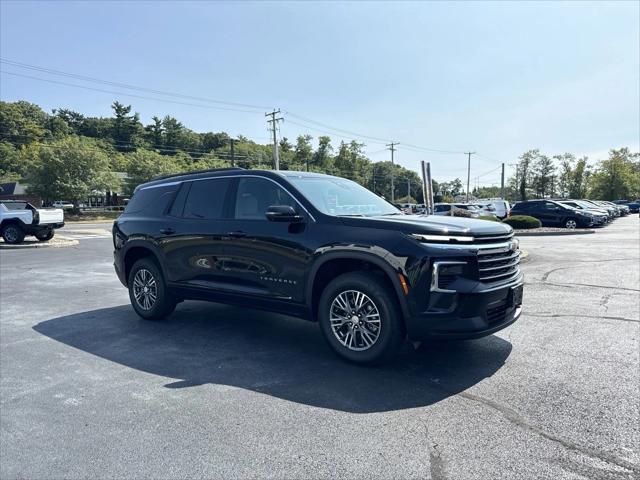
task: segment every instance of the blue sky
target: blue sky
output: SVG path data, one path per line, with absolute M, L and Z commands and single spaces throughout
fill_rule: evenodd
M 441 150 L 478 152 L 472 163 L 472 178 L 492 170 L 502 162 L 513 164 L 524 150 L 538 148 L 550 155 L 568 152 L 602 159 L 610 148 L 628 146 L 638 151 L 640 130 L 640 11 L 638 2 L 497 3 L 463 2 L 404 3 L 140 2 L 59 2 L 2 1 L 0 5 L 0 54 L 3 59 L 154 89 L 213 99 L 276 108 L 334 127 L 382 139 L 400 141 L 396 161 L 409 168 L 418 169 L 420 159 L 431 161 L 434 178 L 442 180 L 466 176 L 466 157 L 460 153 L 444 154 L 409 148 L 407 144 Z M 176 104 L 93 91 L 2 74 L 0 95 L 6 102 L 25 98 L 49 110 L 63 106 L 90 115 L 110 115 L 110 104 L 115 99 L 132 104 L 145 123 L 154 115 L 173 115 L 195 131 L 225 131 L 268 142 L 264 109 L 240 112 Z M 168 99 L 164 97 L 2 65 L 2 70 L 95 88 Z M 300 132 L 318 136 L 329 130 L 287 114 L 280 134 L 293 140 Z M 389 159 L 384 143 L 365 138 L 367 151 L 373 160 Z M 499 170 L 480 177 L 479 184 L 499 183 Z M 214 103 L 183 101 L 212 107 Z M 334 135 L 334 146 L 342 139 Z

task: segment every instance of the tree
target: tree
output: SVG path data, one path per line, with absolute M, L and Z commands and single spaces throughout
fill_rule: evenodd
M 134 152 L 127 154 L 128 162 L 127 174 L 128 178 L 125 187 L 125 193 L 131 194 L 137 185 L 148 181 L 157 176 L 170 174 L 188 170 L 187 163 L 192 163 L 190 158 L 187 160 L 183 155 L 170 156 L 162 155 L 154 151 L 139 149 Z
M 113 120 L 112 137 L 117 149 L 124 152 L 135 150 L 134 138 L 141 126 L 139 120 L 139 114 L 137 113 L 130 115 L 132 109 L 131 105 L 125 106 L 117 101 L 112 104 L 115 118 Z
M 182 123 L 173 117 L 169 116 L 165 116 L 162 122 L 162 125 L 164 129 L 165 146 L 167 150 L 166 154 L 173 154 L 181 144 L 185 128 Z
M 539 150 L 536 149 L 525 152 L 522 156 L 519 157 L 520 160 L 516 168 L 517 184 L 518 182 L 517 188 L 519 192 L 520 200 L 527 200 L 527 190 L 530 186 L 531 166 L 539 155 Z
M 313 169 L 327 173 L 331 172 L 333 168 L 333 165 L 331 153 L 333 149 L 331 145 L 331 139 L 327 136 L 320 136 L 318 140 L 318 147 L 313 156 Z
M 294 169 L 304 170 L 309 171 L 309 164 L 312 160 L 313 152 L 313 148 L 311 144 L 312 136 L 310 135 L 301 135 L 297 137 L 294 149 L 293 165 Z
M 152 119 L 153 123 L 150 124 L 145 127 L 145 131 L 147 132 L 147 137 L 153 148 L 160 149 L 163 145 L 163 137 L 164 129 L 162 121 L 159 117 L 153 115 Z
M 110 171 L 109 158 L 94 140 L 73 136 L 40 146 L 33 147 L 32 154 L 35 158 L 29 171 L 27 177 L 29 184 L 28 191 L 39 195 L 47 201 L 60 199 L 72 201 L 76 203 L 85 198 L 92 192 L 109 190 L 117 186 L 120 180 Z
M 610 150 L 608 159 L 598 163 L 598 168 L 593 174 L 591 178 L 591 188 L 589 192 L 589 197 L 598 199 L 611 200 L 634 198 L 640 197 L 640 153 L 631 153 L 628 148 L 622 148 L 618 150 L 614 149 Z
M 48 114 L 38 106 L 25 101 L 20 101 L 12 103 L 0 101 L 0 141 L 10 143 L 16 146 L 23 145 L 36 141 L 44 140 L 48 132 L 45 127 L 48 120 Z
M 554 192 L 555 170 L 555 166 L 552 159 L 544 155 L 538 154 L 534 157 L 534 162 L 532 166 L 532 176 L 531 183 L 539 198 L 544 198 L 547 196 L 553 196 Z

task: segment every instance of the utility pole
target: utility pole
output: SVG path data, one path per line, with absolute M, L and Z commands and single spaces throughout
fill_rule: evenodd
M 279 158 L 277 140 L 277 122 L 284 120 L 283 117 L 276 117 L 276 115 L 280 113 L 280 109 L 276 110 L 275 109 L 269 113 L 265 113 L 265 117 L 271 116 L 271 120 L 270 118 L 267 123 L 271 124 L 270 128 L 271 128 L 273 136 L 273 154 L 274 166 L 275 170 L 279 170 Z
M 373 188 L 373 192 L 375 195 L 376 191 L 376 176 L 375 167 L 375 163 L 372 163 L 372 172 Z
M 470 178 L 470 167 L 471 155 L 477 153 L 475 152 L 466 152 L 464 153 L 468 155 L 468 168 L 467 183 L 466 200 L 467 204 L 469 202 L 469 198 Z
M 232 137 L 230 140 L 230 144 L 231 162 L 231 166 L 234 167 L 235 167 L 235 158 L 234 143 L 235 141 Z
M 504 201 L 505 195 L 504 187 L 505 173 L 505 165 L 503 162 L 501 165 L 501 197 Z
M 410 197 L 411 195 L 411 188 L 410 183 L 410 179 L 408 176 L 407 181 L 407 197 Z
M 394 192 L 394 158 L 395 146 L 399 144 L 398 142 L 390 142 L 392 143 L 385 145 L 390 148 L 389 149 L 391 152 L 391 161 L 392 165 L 391 170 L 391 203 L 394 203 L 395 199 Z

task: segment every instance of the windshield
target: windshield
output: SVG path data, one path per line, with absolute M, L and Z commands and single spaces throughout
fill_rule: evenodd
M 379 197 L 367 189 L 352 181 L 335 177 L 306 177 L 289 177 L 288 179 L 320 212 L 334 216 L 372 216 L 402 214 L 399 210 L 385 200 Z

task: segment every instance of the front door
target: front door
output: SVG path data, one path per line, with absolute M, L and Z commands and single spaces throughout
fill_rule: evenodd
M 304 247 L 306 237 L 312 220 L 292 196 L 274 181 L 267 178 L 244 176 L 237 179 L 235 198 L 231 205 L 232 229 L 225 242 L 223 265 L 226 281 L 250 295 L 275 300 L 291 301 L 301 303 L 303 299 L 305 271 L 312 255 Z M 294 223 L 269 221 L 266 216 L 267 208 L 277 205 L 291 205 L 303 218 L 302 222 Z

